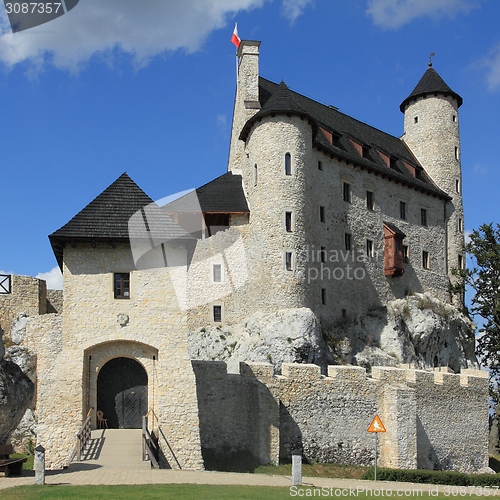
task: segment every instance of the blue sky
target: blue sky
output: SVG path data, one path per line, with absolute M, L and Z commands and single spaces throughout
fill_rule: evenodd
M 284 81 L 292 89 L 399 137 L 403 132 L 403 117 L 398 105 L 411 92 L 426 69 L 430 52 L 434 52 L 434 68 L 465 101 L 460 109 L 465 227 L 469 231 L 486 222 L 500 222 L 499 188 L 500 178 L 498 144 L 500 101 L 500 2 L 494 0 L 143 0 L 82 0 L 74 9 L 57 20 L 20 33 L 10 34 L 3 3 L 0 8 L 0 93 L 2 116 L 0 127 L 0 191 L 1 223 L 0 269 L 5 272 L 46 277 L 51 288 L 61 283 L 47 236 L 69 220 L 125 171 L 154 199 L 204 184 L 226 171 L 235 83 L 235 48 L 229 41 L 236 20 L 241 38 L 261 40 L 260 74 L 273 81 Z

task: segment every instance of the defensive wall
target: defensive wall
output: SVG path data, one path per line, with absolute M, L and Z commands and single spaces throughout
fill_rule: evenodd
M 28 316 L 36 316 L 48 313 L 62 312 L 62 290 L 47 290 L 45 281 L 34 277 L 15 275 L 1 275 L 10 277 L 4 281 L 4 287 L 0 287 L 0 330 L 9 337 L 12 323 L 20 314 L 25 314 Z
M 322 375 L 320 366 L 301 364 L 282 364 L 282 375 L 274 376 L 271 364 L 240 363 L 240 374 L 227 373 L 224 362 L 192 361 L 196 379 L 200 421 L 200 436 L 203 455 L 207 468 L 233 457 L 251 456 L 255 462 L 265 463 L 289 460 L 294 449 L 302 449 L 305 458 L 318 461 L 368 465 L 373 463 L 375 438 L 366 430 L 377 413 L 388 431 L 379 435 L 380 458 L 379 464 L 386 467 L 407 468 L 450 469 L 475 472 L 488 467 L 488 383 L 486 374 L 478 370 L 464 370 L 459 374 L 446 373 L 447 368 L 435 372 L 389 367 L 374 367 L 370 377 L 362 367 L 330 365 L 327 376 Z

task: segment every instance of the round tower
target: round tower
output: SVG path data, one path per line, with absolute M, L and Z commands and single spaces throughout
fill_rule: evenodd
M 404 134 L 402 138 L 435 184 L 450 197 L 445 206 L 447 257 L 447 269 L 451 280 L 452 270 L 463 267 L 465 262 L 464 249 L 464 222 L 462 198 L 462 185 L 459 122 L 458 110 L 464 100 L 448 86 L 429 63 L 429 67 L 413 91 L 402 103 L 400 108 L 404 115 Z

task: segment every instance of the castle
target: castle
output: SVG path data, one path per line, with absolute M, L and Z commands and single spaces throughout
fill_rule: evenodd
M 161 428 L 160 443 L 165 460 L 171 467 L 202 468 L 215 456 L 243 453 L 262 463 L 287 459 L 296 447 L 310 459 L 370 464 L 373 458 L 372 439 L 365 430 L 377 412 L 389 430 L 381 439 L 381 464 L 394 467 L 455 469 L 477 471 L 487 467 L 488 381 L 479 370 L 470 369 L 466 355 L 453 365 L 447 349 L 439 347 L 429 359 L 424 352 L 420 368 L 436 368 L 435 372 L 407 367 L 411 360 L 402 351 L 393 355 L 394 366 L 371 366 L 371 377 L 361 366 L 284 363 L 279 374 L 269 364 L 241 362 L 239 374 L 228 373 L 223 362 L 192 360 L 188 352 L 188 332 L 201 336 L 206 329 L 241 323 L 254 314 L 275 315 L 279 311 L 303 311 L 316 318 L 324 336 L 333 335 L 339 322 L 349 325 L 350 318 L 366 316 L 392 302 L 424 292 L 449 306 L 453 301 L 449 288 L 453 269 L 464 267 L 464 239 L 458 110 L 463 101 L 430 66 L 400 108 L 404 115 L 404 137 L 394 137 L 322 104 L 259 76 L 259 41 L 242 41 L 238 51 L 239 63 L 228 172 L 192 192 L 159 206 L 125 173 L 65 225 L 49 237 L 64 278 L 64 299 L 61 313 L 30 316 L 20 343 L 36 355 L 37 392 L 36 399 L 37 439 L 47 450 L 47 465 L 52 468 L 66 466 L 74 445 L 74 436 L 91 407 L 103 410 L 112 427 L 141 427 L 141 416 L 153 408 Z M 3 294 L 0 303 L 6 311 L 9 307 Z M 10 294 L 17 293 L 15 276 Z

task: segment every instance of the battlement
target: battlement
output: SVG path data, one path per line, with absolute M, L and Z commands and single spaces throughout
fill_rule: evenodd
M 370 381 L 376 381 L 382 384 L 416 384 L 429 386 L 436 385 L 451 387 L 470 387 L 476 389 L 484 389 L 487 385 L 488 374 L 484 371 L 475 369 L 464 369 L 458 374 L 453 373 L 446 367 L 429 370 L 422 370 L 411 368 L 380 366 L 372 367 L 370 377 L 365 368 L 352 365 L 328 365 L 328 376 L 322 375 L 320 366 L 312 364 L 283 363 L 281 367 L 281 375 L 273 376 L 273 366 L 268 363 L 240 362 L 239 375 L 261 379 L 275 377 L 282 381 L 297 381 L 306 383 L 323 381 L 327 382 L 358 383 L 366 383 Z M 221 374 L 228 371 L 224 362 L 206 362 L 214 364 L 214 368 Z

